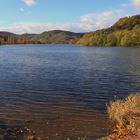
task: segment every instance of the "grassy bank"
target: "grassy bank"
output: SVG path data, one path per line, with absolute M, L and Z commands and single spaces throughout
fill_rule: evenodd
M 114 127 L 113 131 L 111 132 L 113 133 L 108 136 L 100 139 L 101 140 L 140 140 L 140 93 L 136 93 L 138 94 L 133 94 L 129 95 L 126 99 L 122 100 L 118 100 L 110 103 L 108 107 L 107 108 L 108 113 L 110 120 Z

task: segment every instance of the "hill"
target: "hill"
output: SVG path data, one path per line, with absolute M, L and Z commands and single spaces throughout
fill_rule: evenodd
M 90 32 L 85 34 L 77 43 L 80 44 L 90 46 L 125 46 L 134 47 L 132 46 L 140 47 L 140 15 L 135 15 L 137 16 L 134 16 L 122 18 L 112 26 L 110 28 L 94 31 L 96 32 Z
M 83 33 L 76 33 L 67 31 L 59 30 L 54 30 L 52 31 L 44 32 L 40 34 L 25 34 L 19 35 L 8 32 L 0 32 L 0 44 L 48 44 L 52 43 L 59 44 L 71 44 L 69 43 L 73 44 L 77 42 L 83 35 Z
M 123 46 L 136 47 L 140 47 L 140 15 L 135 15 L 137 16 L 134 16 L 122 18 L 115 23 L 115 24 L 110 27 L 106 29 L 103 29 L 92 32 L 86 33 L 76 33 L 68 31 L 58 30 L 56 30 L 44 32 L 40 34 L 25 34 L 19 35 L 8 32 L 0 32 L 0 44 L 48 44 L 52 43 L 57 44 L 78 44 L 90 46 Z
M 67 31 L 59 30 L 54 30 L 52 31 L 44 32 L 38 35 L 34 36 L 33 35 L 30 39 L 33 41 L 36 41 L 37 39 L 38 42 L 46 44 L 47 42 L 47 44 L 51 43 L 60 44 L 66 44 L 75 43 L 84 35 L 81 33 L 75 33 Z

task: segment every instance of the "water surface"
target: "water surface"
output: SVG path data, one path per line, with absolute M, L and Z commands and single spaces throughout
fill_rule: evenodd
M 1 126 L 26 126 L 34 130 L 37 136 L 54 140 L 70 138 L 82 137 L 87 136 L 89 140 L 97 139 L 97 137 L 107 134 L 108 130 L 107 116 L 105 111 L 107 102 L 115 98 L 123 98 L 130 93 L 140 92 L 140 49 L 136 48 L 118 48 L 113 47 L 109 48 L 105 47 L 87 47 L 75 45 L 15 45 L 11 46 L 4 46 L 0 47 L 0 122 Z

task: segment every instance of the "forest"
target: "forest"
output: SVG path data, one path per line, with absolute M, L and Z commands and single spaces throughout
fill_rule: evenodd
M 140 15 L 135 15 L 137 16 L 127 17 L 121 19 L 112 26 L 109 28 L 95 31 L 95 32 L 86 33 L 77 43 L 80 44 L 88 46 L 120 46 L 131 47 L 135 46 L 136 47 L 140 47 Z
M 137 16 L 133 16 L 122 18 L 113 25 L 110 27 L 106 29 L 103 29 L 87 33 L 76 33 L 68 31 L 56 30 L 50 31 L 46 31 L 40 34 L 28 34 L 28 33 L 20 35 L 8 32 L 5 32 L 1 31 L 0 34 L 0 44 L 52 44 L 50 43 L 57 44 L 78 44 L 88 46 L 116 46 L 135 47 L 140 47 L 140 15 L 135 15 Z

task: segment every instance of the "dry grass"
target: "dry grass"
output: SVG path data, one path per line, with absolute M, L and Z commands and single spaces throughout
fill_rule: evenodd
M 100 140 L 140 140 L 140 93 L 136 93 L 138 94 L 133 94 L 129 95 L 126 99 L 122 100 L 118 100 L 110 103 L 107 109 L 110 119 L 113 123 L 114 124 L 115 122 L 115 128 L 116 128 L 113 132 L 113 133 L 106 137 L 99 139 Z
M 140 129 L 140 93 L 136 93 L 138 94 L 132 94 L 128 96 L 125 100 L 118 100 L 114 102 L 111 102 L 109 106 L 108 107 L 108 112 L 110 119 L 118 125 L 120 126 L 129 127 L 127 126 L 132 127 L 138 129 Z

